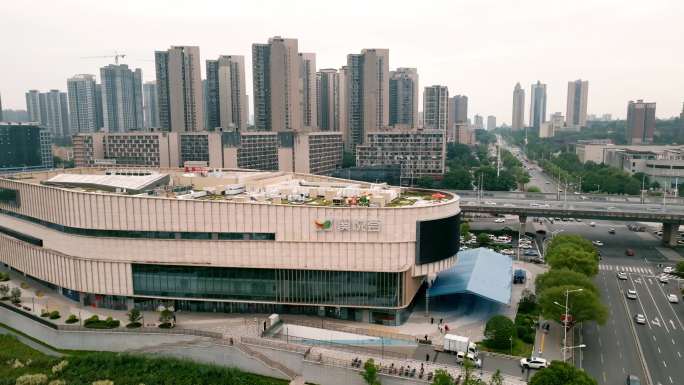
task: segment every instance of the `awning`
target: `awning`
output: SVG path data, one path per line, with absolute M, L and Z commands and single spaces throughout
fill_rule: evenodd
M 506 305 L 510 304 L 512 288 L 512 274 L 513 266 L 511 257 L 503 255 L 486 248 L 478 248 L 459 252 L 455 266 L 450 269 L 440 272 L 432 285 L 428 290 L 428 297 L 435 297 L 445 295 L 466 293 L 471 294 Z

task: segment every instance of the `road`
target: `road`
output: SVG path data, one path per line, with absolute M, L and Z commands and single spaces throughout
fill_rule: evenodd
M 644 365 L 650 374 L 653 385 L 682 384 L 684 369 L 684 303 L 670 305 L 665 295 L 677 292 L 675 280 L 666 285 L 658 283 L 656 276 L 662 269 L 657 264 L 674 265 L 674 261 L 668 261 L 656 249 L 660 240 L 650 233 L 629 231 L 621 222 L 597 221 L 597 227 L 591 227 L 585 222 L 558 222 L 546 225 L 552 230 L 563 230 L 564 234 L 579 234 L 591 240 L 600 240 L 605 244 L 600 248 L 603 257 L 599 266 L 599 273 L 595 280 L 603 301 L 609 308 L 609 317 L 606 325 L 586 324 L 583 328 L 583 342 L 588 346 L 583 351 L 583 367 L 602 385 L 624 384 L 627 374 L 634 374 L 645 380 Z M 644 314 L 648 320 L 648 325 L 638 325 L 632 320 L 636 313 Z M 624 293 L 628 289 L 636 289 L 638 300 L 627 300 Z M 619 281 L 616 277 L 617 271 L 627 271 L 629 280 Z M 629 257 L 625 255 L 625 248 L 635 249 L 635 256 Z M 607 230 L 612 227 L 616 229 L 616 235 L 610 235 Z M 644 363 L 642 363 L 639 347 L 643 353 Z M 639 342 L 635 338 L 635 332 Z

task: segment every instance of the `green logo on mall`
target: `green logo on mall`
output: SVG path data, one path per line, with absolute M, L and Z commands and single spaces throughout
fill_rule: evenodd
M 332 221 L 330 220 L 317 220 L 315 221 L 314 221 L 316 228 L 319 231 L 327 231 L 331 230 L 332 226 Z

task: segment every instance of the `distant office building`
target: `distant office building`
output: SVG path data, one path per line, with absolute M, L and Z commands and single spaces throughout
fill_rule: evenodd
M 100 69 L 101 79 L 104 129 L 107 132 L 125 132 L 142 130 L 144 126 L 143 97 L 142 80 L 142 73 L 140 69 L 130 70 L 126 64 L 119 65 L 109 65 Z
M 158 96 L 157 91 L 156 82 L 152 81 L 144 83 L 143 88 L 143 105 L 145 125 L 145 129 L 158 128 L 159 126 L 158 103 Z
M 41 96 L 41 104 L 45 106 L 46 118 L 46 122 L 45 126 L 54 137 L 65 137 L 70 135 L 72 131 L 70 130 L 69 107 L 67 100 L 67 94 L 58 90 L 51 90 Z
M 550 119 L 540 125 L 539 134 L 539 138 L 546 138 L 555 136 L 556 133 L 562 131 L 578 131 L 580 126 L 568 127 L 565 123 L 564 117 L 561 112 L 556 112 L 550 116 Z
M 269 39 L 268 44 L 253 44 L 252 49 L 254 114 L 256 130 L 277 131 L 290 131 L 302 128 L 302 106 L 300 100 L 300 61 L 298 49 L 298 41 L 294 39 L 287 39 L 277 36 Z
M 484 120 L 482 116 L 477 114 L 474 117 L 474 128 L 477 129 L 484 129 Z
M 299 82 L 300 102 L 302 114 L 302 128 L 311 131 L 318 129 L 318 114 L 317 110 L 318 106 L 316 86 L 316 58 L 315 53 L 299 53 L 299 57 L 300 61 L 299 66 L 300 73 Z
M 490 114 L 487 118 L 487 130 L 493 130 L 497 127 L 496 122 L 496 117 L 491 115 Z
M 471 145 L 475 144 L 475 138 L 474 131 L 467 122 L 463 123 L 455 123 L 452 127 L 447 129 L 447 143 L 457 143 L 462 144 Z
M 359 144 L 365 143 L 366 133 L 385 128 L 389 125 L 389 49 L 363 49 L 361 54 L 348 54 L 347 59 L 347 74 L 346 79 L 348 118 L 349 142 L 344 144 L 350 148 L 354 148 Z
M 378 131 L 368 133 L 367 143 L 357 146 L 356 159 L 357 167 L 398 166 L 401 170 L 401 185 L 408 185 L 415 184 L 420 177 L 440 177 L 444 174 L 445 166 L 446 130 L 393 130 L 391 131 Z
M 245 80 L 244 56 L 236 55 L 222 55 L 216 60 L 206 60 L 206 67 L 206 94 L 205 102 L 207 113 L 207 129 L 212 130 L 218 127 L 225 129 L 246 130 L 247 126 L 248 110 Z
M 524 117 L 525 95 L 525 91 L 520 85 L 520 83 L 516 83 L 513 94 L 513 100 L 512 125 L 511 126 L 512 130 L 519 130 L 525 128 Z
M 426 129 L 435 129 L 446 130 L 447 126 L 448 110 L 448 99 L 449 101 L 448 87 L 437 85 L 432 85 L 434 86 L 425 87 L 423 97 L 423 127 Z
M 97 92 L 95 79 L 95 75 L 85 74 L 80 74 L 72 77 L 67 80 L 71 132 L 75 133 L 86 132 L 95 132 L 99 130 L 97 119 Z M 53 131 L 56 136 L 60 136 Z
M 45 99 L 46 95 L 41 93 L 37 90 L 30 90 L 25 94 L 26 98 L 26 103 L 29 122 L 34 122 L 38 123 L 44 127 L 46 127 L 47 123 L 47 109 L 46 111 L 47 104 Z
M 546 84 L 542 84 L 539 80 L 537 83 L 531 85 L 530 118 L 529 123 L 532 128 L 539 130 L 541 123 L 546 122 L 546 103 L 547 99 L 546 88 Z
M 453 97 L 449 98 L 448 107 L 448 113 L 447 126 L 449 129 L 453 128 L 454 124 L 462 124 L 467 122 L 468 99 L 466 95 L 456 95 Z
M 644 101 L 640 99 L 635 102 L 631 100 L 628 104 L 626 131 L 626 139 L 628 144 L 648 144 L 652 143 L 654 134 L 656 117 L 655 118 L 656 103 L 642 102 Z
M 588 87 L 588 81 L 583 81 L 581 79 L 568 82 L 567 101 L 567 106 L 566 113 L 567 121 L 566 123 L 568 127 L 578 128 L 586 127 L 587 115 Z
M 33 123 L 4 122 L 0 124 L 0 169 L 19 169 L 52 168 L 52 158 L 51 149 L 52 143 L 49 131 L 42 129 L 37 125 Z
M 604 121 L 611 121 L 612 119 L 612 114 L 608 114 L 610 113 L 606 114 L 603 114 L 601 118 Z
M 389 87 L 389 125 L 395 127 L 395 126 L 407 128 L 418 128 L 418 105 L 419 97 L 418 92 L 419 88 L 419 77 L 416 68 L 399 68 L 390 72 Z
M 29 122 L 28 114 L 26 110 L 22 110 L 4 109 L 3 112 L 4 120 L 8 122 Z
M 159 127 L 164 130 L 177 132 L 194 131 L 200 131 L 204 129 L 204 108 L 203 101 L 199 46 L 173 46 L 168 51 L 155 51 L 156 80 L 158 101 Z

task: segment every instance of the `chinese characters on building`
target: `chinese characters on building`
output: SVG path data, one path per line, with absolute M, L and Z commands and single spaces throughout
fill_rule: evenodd
M 333 225 L 326 229 L 317 228 L 320 231 L 329 231 L 333 230 L 340 232 L 380 232 L 381 224 L 380 220 L 352 220 L 340 219 L 338 220 L 332 220 Z

